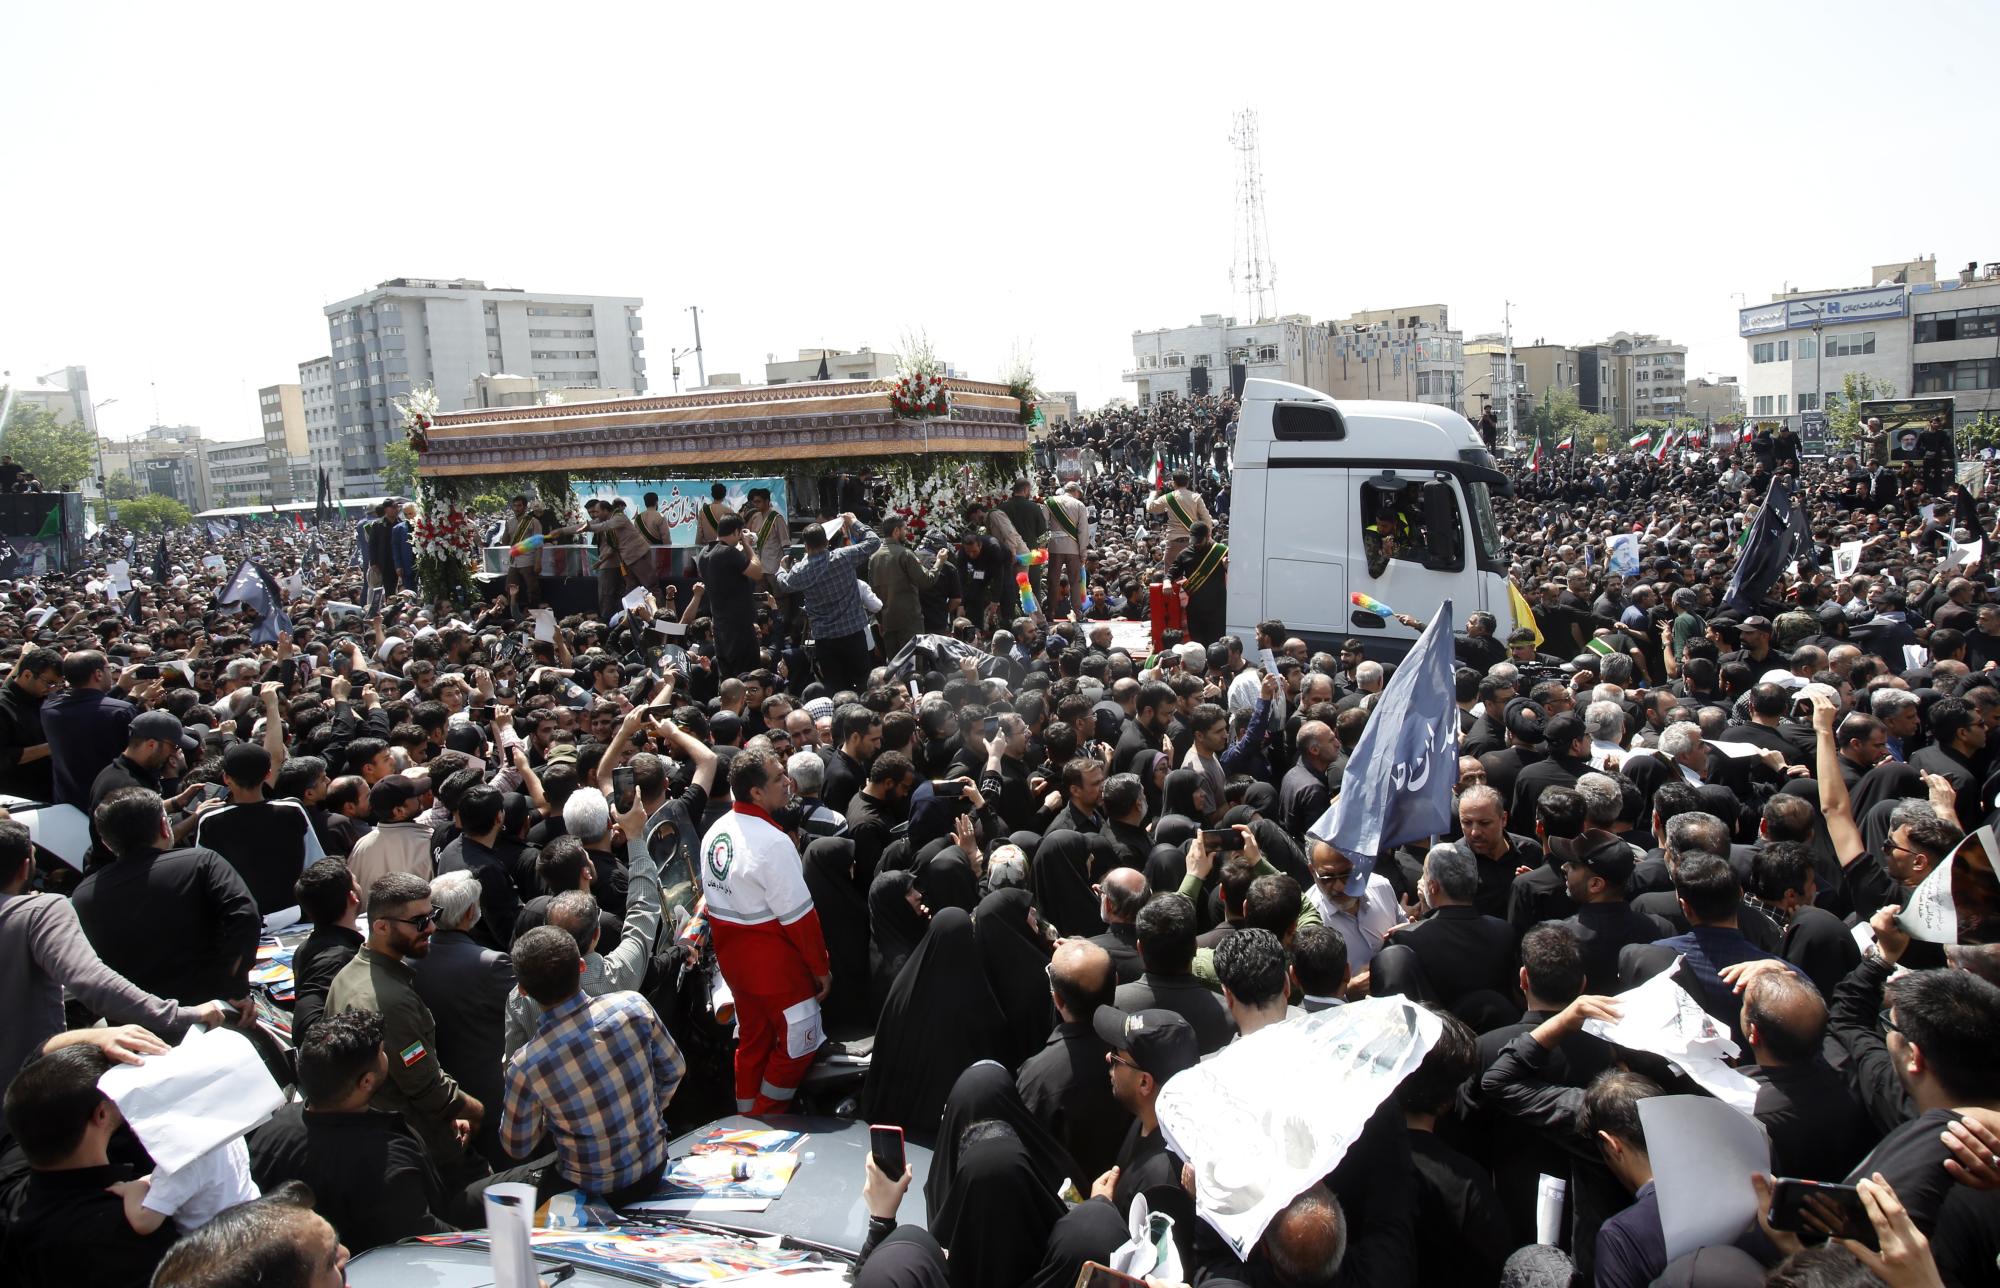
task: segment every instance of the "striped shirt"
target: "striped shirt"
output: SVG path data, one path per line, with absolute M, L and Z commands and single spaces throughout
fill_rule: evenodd
M 601 1196 L 632 1184 L 662 1165 L 667 1153 L 666 1108 L 686 1070 L 684 1057 L 649 1002 L 635 992 L 616 992 L 593 998 L 579 992 L 546 1012 L 536 1033 L 506 1069 L 500 1132 L 502 1147 L 513 1157 L 527 1157 L 545 1130 L 554 1137 L 558 1168 L 565 1179 L 588 1193 Z

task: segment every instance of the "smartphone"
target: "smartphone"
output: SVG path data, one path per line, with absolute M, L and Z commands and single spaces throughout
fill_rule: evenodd
M 158 665 L 150 664 L 141 664 L 133 668 L 133 677 L 144 682 L 161 678 L 161 669 Z
M 228 788 L 226 784 L 220 783 L 210 783 L 203 786 L 201 794 L 202 799 L 206 801 L 224 799 L 228 794 Z
M 636 790 L 634 770 L 629 766 L 614 767 L 613 776 L 614 800 L 616 811 L 621 814 L 631 810 L 635 798 Z
M 494 717 L 494 708 L 490 705 L 475 705 L 469 709 L 469 718 L 473 723 L 481 725 L 490 724 Z
M 1000 722 L 998 715 L 988 715 L 983 722 L 983 734 L 986 739 L 992 739 L 999 732 Z
M 893 1181 L 900 1180 L 906 1169 L 904 1130 L 900 1127 L 891 1125 L 870 1125 L 870 1149 L 877 1167 L 885 1177 Z
M 932 780 L 933 794 L 939 798 L 956 799 L 963 795 L 965 784 L 955 779 Z
M 1114 1270 L 1094 1261 L 1086 1261 L 1080 1269 L 1074 1288 L 1145 1288 L 1145 1280 Z
M 1816 1233 L 1824 1225 L 1831 1224 L 1837 1227 L 1832 1233 L 1837 1237 L 1853 1238 L 1872 1250 L 1878 1247 L 1874 1226 L 1856 1187 L 1801 1179 L 1777 1178 L 1768 1218 L 1773 1229 L 1803 1233 Z M 1809 1224 L 1806 1217 L 1810 1209 L 1819 1219 L 1817 1224 Z
M 1244 836 L 1233 828 L 1202 829 L 1200 833 L 1204 849 L 1212 853 L 1218 852 L 1241 851 L 1244 847 Z
M 372 617 L 382 609 L 384 598 L 383 587 L 377 586 L 368 590 L 365 605 L 364 617 Z

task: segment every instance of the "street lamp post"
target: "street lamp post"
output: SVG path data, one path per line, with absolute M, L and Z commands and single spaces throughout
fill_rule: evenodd
M 117 402 L 118 398 L 114 397 L 95 402 L 91 407 L 90 428 L 93 436 L 96 459 L 98 485 L 101 499 L 106 502 L 108 522 L 108 480 L 106 476 L 102 443 L 104 438 L 97 424 L 97 412 L 104 406 Z

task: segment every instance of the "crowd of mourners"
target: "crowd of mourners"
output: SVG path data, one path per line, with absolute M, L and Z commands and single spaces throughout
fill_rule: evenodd
M 386 528 L 254 526 L 132 539 L 113 527 L 72 573 L 0 582 L 0 791 L 88 816 L 88 850 L 69 861 L 22 821 L 0 821 L 1 1283 L 334 1285 L 350 1253 L 481 1223 L 480 1194 L 499 1180 L 626 1205 L 655 1191 L 674 1135 L 721 1116 L 840 1109 L 929 1147 L 922 1225 L 896 1222 L 910 1180 L 865 1164 L 858 1284 L 1064 1287 L 1127 1241 L 1134 1203 L 1168 1214 L 1187 1283 L 1268 1285 L 1971 1285 L 2000 1283 L 2000 961 L 1990 859 L 1958 857 L 1956 945 L 1913 938 L 1898 914 L 1965 838 L 1994 821 L 2000 786 L 2000 594 L 1979 542 L 1993 520 L 1979 484 L 1800 454 L 1771 436 L 1717 451 L 1566 458 L 1520 476 L 1498 514 L 1533 626 L 1474 613 L 1455 638 L 1458 759 L 1450 828 L 1380 855 L 1347 854 L 1316 835 L 1395 669 L 1348 638 L 1321 652 L 1274 619 L 1230 635 L 1202 598 L 1225 583 L 1232 400 L 1200 396 L 1055 426 L 1019 485 L 946 516 L 856 506 L 799 527 L 799 548 L 769 541 L 770 521 L 718 508 L 681 574 L 621 551 L 645 519 L 603 502 L 562 535 L 597 543 L 617 611 L 540 617 L 547 580 L 514 576 L 457 605 L 430 603 L 398 579 Z M 1155 1108 L 1167 1083 L 1234 1043 L 1392 994 L 1434 1010 L 1443 1032 L 1322 1180 L 1291 1200 L 1240 1259 L 1205 1224 Z M 1771 1153 L 1754 1223 L 1670 1264 L 1641 1105 L 1702 1090 L 1681 1067 L 1585 1030 L 1621 1016 L 1621 995 L 1665 974 L 1737 1049 Z M 196 1025 L 243 1031 L 290 1093 L 287 1105 L 247 1136 L 172 1172 L 155 1166 L 97 1084 L 111 1066 L 156 1058 Z M 1797 484 L 1811 528 L 1787 574 L 1753 603 L 1728 595 L 1745 534 L 1775 479 Z M 1768 1220 L 1774 1177 L 1856 1187 L 1867 1220 L 1839 1227 L 1824 1204 L 1794 1230 Z M 288 1012 L 251 986 L 267 923 L 299 922 Z M 289 592 L 287 618 L 215 597 L 245 559 Z M 1187 597 L 1156 651 L 1113 629 Z M 1269 1067 L 1302 1108 L 1355 1090 Z M 866 1063 L 854 1086 L 825 1077 L 827 1045 Z M 556 537 L 521 498 L 502 533 Z M 1637 570 L 1612 573 L 1610 538 L 1639 533 Z

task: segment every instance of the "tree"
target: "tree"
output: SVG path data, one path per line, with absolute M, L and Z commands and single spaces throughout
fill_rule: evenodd
M 386 495 L 408 497 L 415 495 L 418 457 L 416 450 L 406 441 L 390 443 L 385 452 L 386 462 L 381 474 Z
M 1991 447 L 2000 447 L 2000 417 L 1991 412 L 1982 412 L 1976 419 L 1960 427 L 1958 433 L 1963 448 L 1976 451 Z
M 1553 389 L 1545 393 L 1543 400 L 1532 409 L 1527 419 L 1526 439 L 1532 442 L 1539 433 L 1551 447 L 1573 433 L 1577 436 L 1579 450 L 1588 452 L 1594 449 L 1593 438 L 1610 430 L 1610 417 L 1582 409 L 1574 390 Z
M 48 491 L 74 490 L 81 480 L 92 474 L 95 460 L 95 444 L 90 433 L 79 425 L 63 423 L 45 407 L 17 401 L 0 436 L 0 453 L 8 454 L 34 475 Z
M 110 501 L 121 501 L 133 499 L 141 495 L 137 485 L 128 475 L 114 474 L 108 477 L 104 489 L 104 494 Z
M 1843 376 L 1841 394 L 1827 396 L 1827 409 L 1829 430 L 1835 442 L 1846 445 L 1861 434 L 1860 404 L 1867 401 L 1893 398 L 1897 396 L 1893 382 L 1875 379 L 1863 373 L 1847 373 Z
M 159 495 L 147 495 L 123 502 L 118 507 L 118 518 L 120 522 L 140 532 L 145 532 L 187 526 L 193 517 L 185 505 L 171 497 Z

